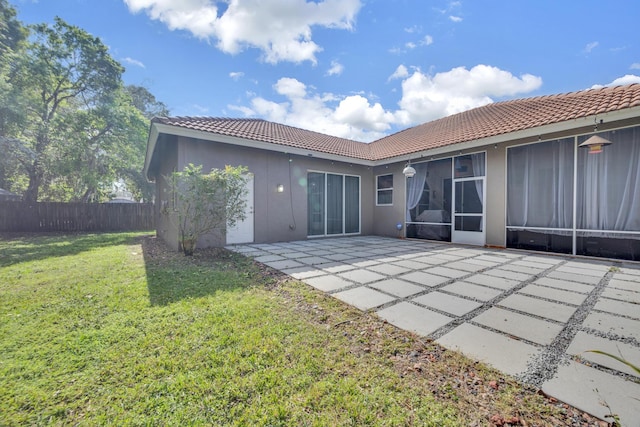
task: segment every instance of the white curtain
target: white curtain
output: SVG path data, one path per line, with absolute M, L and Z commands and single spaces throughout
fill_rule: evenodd
M 472 161 L 472 165 L 474 177 L 480 177 L 485 176 L 485 153 L 477 153 L 471 155 Z M 477 193 L 479 197 L 480 203 L 483 203 L 483 180 L 476 180 L 475 183 Z
M 414 176 L 406 179 L 407 187 L 407 195 L 406 218 L 407 223 L 412 221 L 410 211 L 416 207 L 422 196 L 427 174 L 427 162 L 412 165 L 416 172 Z
M 578 181 L 577 198 L 578 206 L 577 219 L 579 229 L 593 230 L 626 231 L 640 231 L 640 127 L 632 128 L 598 134 L 614 143 L 605 147 L 602 152 L 597 154 L 589 154 L 587 149 L 580 149 L 578 156 Z M 581 235 L 589 235 L 609 237 L 614 237 L 616 233 L 609 235 L 605 233 L 581 233 Z M 640 235 L 626 235 L 625 238 L 631 238 L 640 239 Z M 579 142 L 583 141 L 587 137 L 582 137 Z
M 573 210 L 573 155 L 574 145 L 573 138 L 515 147 L 508 150 L 507 191 L 507 223 L 509 227 L 572 228 Z M 567 234 L 559 231 L 555 234 Z
M 360 184 L 359 182 L 360 178 L 353 176 L 345 176 L 345 233 L 356 233 L 360 232 L 360 197 L 359 190 Z

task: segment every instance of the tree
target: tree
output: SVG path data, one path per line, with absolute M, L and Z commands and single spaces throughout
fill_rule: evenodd
M 126 85 L 125 90 L 131 98 L 133 105 L 149 120 L 155 117 L 165 117 L 169 115 L 169 110 L 165 104 L 157 100 L 155 96 L 146 88 L 142 86 L 132 85 Z
M 92 109 L 77 108 L 62 115 L 61 137 L 62 143 L 52 142 L 53 151 L 48 160 L 52 162 L 46 169 L 52 176 L 46 180 L 43 189 L 47 199 L 86 202 L 107 200 L 112 192 L 113 184 L 118 181 L 124 181 L 128 189 L 138 198 L 151 199 L 153 188 L 140 181 L 138 176 L 142 174 L 148 127 L 148 121 L 133 104 L 127 90 L 121 89 L 107 97 Z
M 11 189 L 20 169 L 21 162 L 27 161 L 32 154 L 27 150 L 22 149 L 24 144 L 13 136 L 14 130 L 19 129 L 22 123 L 24 103 L 20 101 L 19 93 L 15 92 L 9 81 L 9 77 L 12 63 L 24 46 L 28 31 L 16 17 L 16 10 L 5 0 L 0 0 L 0 152 L 4 154 L 0 158 L 0 188 Z
M 114 183 L 123 183 L 135 199 L 153 200 L 154 184 L 148 182 L 142 173 L 150 118 L 159 115 L 169 115 L 168 108 L 143 86 L 123 86 L 121 76 L 124 68 L 108 54 L 107 49 L 99 39 L 57 18 L 52 26 L 43 24 L 25 28 L 16 18 L 15 10 L 4 0 L 0 0 L 0 187 L 23 194 L 25 200 L 102 202 L 109 199 L 112 194 Z
M 28 176 L 28 185 L 23 198 L 28 201 L 37 201 L 41 187 L 46 183 L 47 165 L 56 154 L 48 152 L 56 143 L 60 143 L 61 125 L 65 122 L 63 113 L 80 109 L 91 111 L 121 87 L 121 76 L 124 70 L 122 66 L 109 55 L 107 47 L 97 38 L 92 36 L 82 29 L 68 24 L 57 17 L 53 25 L 40 24 L 32 27 L 32 36 L 23 55 L 13 65 L 9 80 L 15 90 L 20 90 L 26 94 L 28 107 L 25 125 L 20 138 L 33 153 L 33 161 L 25 165 L 26 172 Z
M 240 221 L 246 220 L 246 178 L 247 168 L 242 166 L 233 167 L 227 166 L 223 169 L 213 169 L 207 174 L 202 174 L 202 166 L 196 166 L 190 164 L 182 171 L 173 173 L 165 178 L 169 186 L 169 195 L 175 203 L 172 214 L 167 207 L 164 213 L 169 215 L 178 229 L 181 248 L 186 255 L 192 255 L 198 240 L 201 236 L 211 233 L 221 238 L 225 235 L 226 227 L 232 227 Z

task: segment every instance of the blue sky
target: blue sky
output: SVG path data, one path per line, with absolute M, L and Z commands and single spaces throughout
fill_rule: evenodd
M 177 116 L 256 117 L 361 141 L 370 141 L 414 125 L 496 101 L 581 90 L 599 86 L 640 82 L 640 37 L 637 32 L 640 4 L 637 0 L 575 1 L 539 0 L 327 0 L 312 2 L 293 0 L 11 0 L 24 24 L 51 22 L 56 15 L 102 39 L 114 57 L 126 67 L 125 83 L 145 86 Z

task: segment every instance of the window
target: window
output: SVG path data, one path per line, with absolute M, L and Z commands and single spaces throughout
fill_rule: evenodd
M 376 191 L 377 191 L 376 200 L 376 205 L 378 206 L 393 205 L 393 177 L 392 173 L 387 175 L 381 175 L 377 176 Z

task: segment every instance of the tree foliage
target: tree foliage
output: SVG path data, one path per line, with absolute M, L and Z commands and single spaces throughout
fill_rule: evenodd
M 189 164 L 182 171 L 173 173 L 165 177 L 169 187 L 169 200 L 174 200 L 173 212 L 167 207 L 164 213 L 169 214 L 179 231 L 180 246 L 186 255 L 191 255 L 199 238 L 210 233 L 220 238 L 224 237 L 227 227 L 234 227 L 238 222 L 246 219 L 246 178 L 247 168 L 242 166 L 233 167 L 227 166 L 223 169 L 213 169 L 207 174 L 202 174 L 202 166 L 196 166 Z
M 25 27 L 16 19 L 15 9 L 4 0 L 0 0 L 0 153 L 0 187 L 23 194 L 25 201 L 104 201 L 109 198 L 115 182 L 124 183 L 136 199 L 152 200 L 154 186 L 147 182 L 142 173 L 149 121 L 155 115 L 168 115 L 168 108 L 143 86 L 124 86 L 122 80 L 124 69 L 110 54 L 100 39 L 58 18 L 51 24 L 41 24 Z

